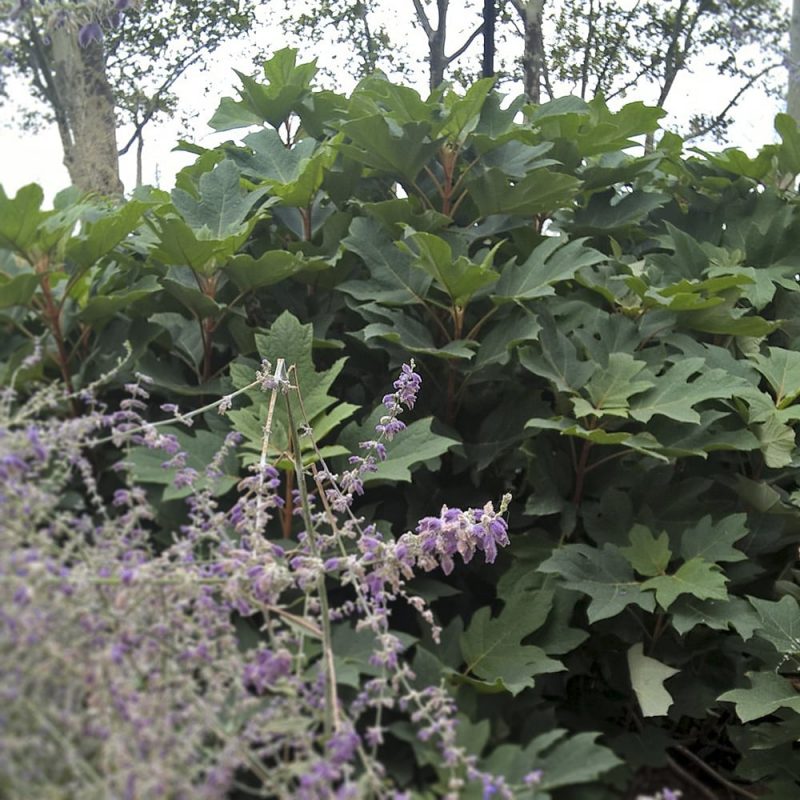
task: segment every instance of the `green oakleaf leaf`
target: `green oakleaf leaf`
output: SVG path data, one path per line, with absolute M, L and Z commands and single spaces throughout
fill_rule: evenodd
M 0 246 L 7 249 L 23 254 L 27 253 L 36 240 L 39 227 L 50 214 L 41 210 L 43 199 L 43 191 L 41 187 L 35 184 L 30 184 L 19 189 L 14 198 L 9 198 L 0 186 Z
M 534 767 L 542 770 L 542 779 L 535 789 L 536 797 L 559 787 L 591 782 L 623 762 L 608 748 L 596 743 L 599 733 L 582 733 L 572 737 L 563 729 L 555 729 L 536 737 L 524 749 L 518 745 L 504 744 L 496 748 L 482 762 L 481 767 L 493 774 L 503 776 L 508 783 L 522 783 L 524 778 Z M 527 800 L 535 795 L 519 794 Z
M 446 452 L 458 444 L 457 440 L 450 437 L 434 433 L 431 429 L 433 418 L 428 417 L 407 423 L 407 428 L 395 436 L 392 441 L 386 443 L 387 459 L 378 464 L 376 471 L 365 475 L 364 484 L 380 480 L 402 482 L 410 482 L 412 478 L 412 467 L 428 462 L 438 463 L 439 458 Z M 358 454 L 363 452 L 359 446 L 359 442 L 376 439 L 375 426 L 386 412 L 384 406 L 378 406 L 362 424 L 352 423 L 345 428 L 338 437 L 338 443 L 345 447 L 353 454 Z
M 655 379 L 653 388 L 638 396 L 631 404 L 630 414 L 634 419 L 647 423 L 653 415 L 659 414 L 681 422 L 696 424 L 700 422 L 700 415 L 693 407 L 699 403 L 711 399 L 728 399 L 739 390 L 749 387 L 745 382 L 721 369 L 708 369 L 704 359 L 697 357 L 684 359 L 671 366 Z
M 432 281 L 431 276 L 424 271 L 411 266 L 411 256 L 397 247 L 382 224 L 374 219 L 360 217 L 353 220 L 348 235 L 343 242 L 344 247 L 361 257 L 370 274 L 370 280 L 359 280 L 347 281 L 338 288 L 359 300 L 380 302 L 389 305 L 395 305 L 419 303 L 426 294 Z
M 649 529 L 641 525 L 635 525 L 628 536 L 632 546 L 620 548 L 620 551 L 639 574 L 649 577 L 663 574 L 668 566 L 671 556 L 669 545 L 669 538 L 667 532 L 662 532 L 657 539 L 652 534 Z
M 735 704 L 737 714 L 742 722 L 747 722 L 767 716 L 775 712 L 780 708 L 790 708 L 800 715 L 800 695 L 790 682 L 774 672 L 747 672 L 747 676 L 751 683 L 751 688 L 731 690 L 719 696 L 718 700 L 731 702 Z
M 795 450 L 796 436 L 794 428 L 782 422 L 777 412 L 771 412 L 765 421 L 754 426 L 754 430 L 759 442 L 767 466 L 774 469 L 778 469 L 789 466 L 792 462 Z
M 224 270 L 242 292 L 275 284 L 298 272 L 309 269 L 327 269 L 330 265 L 320 259 L 308 260 L 301 255 L 282 250 L 267 250 L 259 258 L 255 259 L 248 254 L 239 254 L 233 257 L 224 266 Z
M 580 269 L 603 261 L 607 258 L 600 252 L 584 246 L 585 239 L 577 239 L 566 243 L 563 238 L 548 238 L 536 247 L 524 262 L 506 266 L 497 285 L 494 300 L 499 303 L 505 302 L 529 300 L 556 294 L 552 284 L 573 278 Z
M 574 346 L 567 336 L 559 329 L 551 317 L 544 316 L 540 318 L 541 330 L 539 337 L 539 345 L 521 348 L 519 352 L 520 363 L 528 370 L 552 382 L 559 391 L 573 394 L 586 384 L 598 366 L 592 362 L 579 360 Z
M 199 239 L 223 240 L 246 231 L 245 220 L 255 205 L 267 191 L 267 187 L 247 192 L 241 187 L 239 170 L 231 159 L 225 159 L 210 171 L 201 175 L 199 181 L 199 197 L 195 197 L 183 189 L 175 188 L 171 196 L 176 208 L 190 228 L 195 231 Z
M 775 602 L 752 597 L 747 598 L 758 614 L 762 625 L 754 631 L 757 636 L 770 642 L 778 652 L 787 655 L 800 655 L 800 606 L 797 601 L 789 595 L 785 595 L 780 601 Z
M 655 599 L 652 594 L 641 591 L 644 585 L 635 580 L 632 569 L 617 547 L 609 543 L 600 549 L 581 544 L 571 544 L 559 548 L 538 567 L 540 571 L 559 575 L 565 587 L 579 591 L 592 598 L 587 611 L 590 623 L 616 616 L 632 603 L 650 612 L 655 609 Z
M 311 83 L 317 72 L 316 61 L 297 64 L 297 50 L 290 48 L 282 48 L 263 64 L 266 85 L 237 71 L 242 86 L 237 90 L 241 98 L 238 102 L 226 97 L 208 124 L 220 131 L 266 122 L 277 129 L 290 115 L 310 93 Z
M 743 538 L 749 531 L 747 524 L 747 515 L 743 513 L 726 516 L 714 524 L 710 515 L 703 516 L 698 523 L 682 532 L 680 552 L 685 561 L 697 557 L 713 563 L 724 562 L 734 562 L 743 560 L 747 557 L 743 552 L 734 548 L 733 543 Z
M 646 717 L 666 715 L 673 701 L 672 697 L 663 685 L 665 681 L 680 671 L 667 666 L 655 659 L 644 655 L 642 643 L 637 643 L 628 650 L 627 657 L 632 687 L 637 696 L 642 715 Z
M 776 407 L 782 409 L 792 404 L 800 394 L 800 352 L 780 348 L 768 347 L 768 355 L 758 354 L 753 359 L 756 367 L 766 379 L 774 393 Z
M 294 367 L 289 377 L 292 384 L 299 387 L 302 397 L 302 409 L 295 391 L 290 391 L 287 396 L 292 404 L 292 414 L 298 428 L 307 424 L 311 426 L 315 441 L 320 442 L 338 426 L 351 417 L 358 407 L 349 403 L 341 403 L 328 392 L 344 366 L 346 359 L 339 359 L 326 370 L 318 372 L 312 360 L 313 332 L 311 324 L 303 325 L 288 311 L 284 311 L 267 332 L 255 334 L 256 347 L 261 358 L 269 360 L 274 369 L 279 358 L 285 359 L 286 368 Z M 267 416 L 269 394 L 255 388 L 246 394 L 253 401 L 251 406 L 228 411 L 235 428 L 246 437 L 242 447 L 251 452 L 246 457 L 252 461 L 261 453 L 263 426 Z M 280 396 L 275 406 L 269 450 L 272 459 L 289 451 L 288 417 L 285 398 Z M 257 364 L 249 359 L 240 359 L 231 366 L 231 377 L 236 388 L 242 388 L 254 380 Z M 314 451 L 308 435 L 300 438 L 304 459 L 315 459 Z M 329 455 L 339 455 L 347 451 L 342 446 L 324 451 Z M 291 463 L 287 460 L 281 465 L 291 469 Z
M 727 630 L 732 627 L 744 640 L 748 640 L 759 627 L 759 619 L 755 611 L 744 598 L 731 596 L 726 600 L 701 600 L 685 595 L 678 598 L 670 608 L 673 628 L 681 635 L 699 625 L 705 625 L 713 630 Z
M 591 404 L 582 398 L 573 398 L 573 405 L 577 416 L 582 417 L 590 415 L 601 416 L 606 415 L 628 417 L 629 401 L 632 396 L 648 390 L 654 383 L 648 370 L 645 376 L 635 379 L 647 366 L 645 362 L 636 360 L 628 353 L 612 353 L 609 357 L 607 367 L 594 373 L 586 388 L 592 402 Z
M 498 214 L 509 214 L 529 216 L 545 212 L 549 213 L 570 203 L 580 187 L 580 181 L 573 176 L 543 168 L 534 169 L 521 179 L 512 182 L 507 174 L 494 166 L 478 174 L 468 182 L 468 190 L 482 217 Z
M 245 136 L 244 142 L 251 150 L 233 149 L 229 151 L 231 159 L 242 169 L 243 174 L 257 182 L 267 184 L 271 194 L 280 198 L 285 205 L 305 208 L 311 203 L 321 187 L 326 172 L 336 159 L 336 149 L 328 145 L 320 146 L 313 138 L 303 139 L 292 147 L 286 147 L 275 130 L 265 129 Z
M 474 263 L 465 256 L 454 257 L 450 245 L 442 238 L 430 233 L 420 232 L 412 232 L 406 240 L 414 243 L 413 251 L 404 241 L 397 245 L 411 253 L 414 258 L 413 265 L 422 269 L 432 276 L 442 291 L 449 295 L 453 306 L 465 306 L 476 292 L 498 280 L 500 274 L 491 268 L 494 251 L 490 251 L 481 264 Z
M 139 225 L 143 214 L 150 204 L 132 199 L 124 205 L 105 214 L 93 221 L 85 223 L 79 235 L 68 242 L 66 250 L 67 256 L 81 268 L 88 269 L 107 255 Z
M 463 673 L 467 676 L 471 673 L 492 684 L 498 683 L 514 695 L 534 685 L 534 676 L 541 674 L 561 671 L 565 668 L 560 662 L 550 658 L 538 647 L 520 644 L 520 640 L 542 624 L 543 620 L 537 616 L 532 617 L 535 627 L 525 613 L 525 599 L 512 603 L 508 603 L 498 617 L 492 618 L 490 607 L 483 607 L 474 614 L 468 628 L 461 636 L 461 650 L 466 665 Z
M 680 594 L 689 594 L 700 599 L 724 599 L 728 597 L 725 587 L 726 579 L 717 566 L 697 557 L 685 562 L 673 575 L 662 575 L 651 578 L 642 584 L 642 590 L 654 589 L 659 606 L 666 610 Z
M 410 122 L 398 127 L 396 123 L 391 126 L 384 115 L 372 115 L 345 122 L 341 127 L 351 143 L 340 145 L 340 151 L 357 161 L 401 179 L 412 184 L 423 167 L 434 155 L 440 147 L 440 140 L 431 141 L 429 124 L 421 122 Z
M 566 739 L 561 739 L 548 752 L 529 761 L 542 771 L 542 779 L 537 787 L 537 791 L 550 791 L 558 788 L 592 781 L 622 763 L 618 757 L 609 749 L 596 743 L 599 733 L 582 733 Z M 531 743 L 531 749 L 540 740 L 543 736 Z M 553 731 L 556 736 L 561 731 Z

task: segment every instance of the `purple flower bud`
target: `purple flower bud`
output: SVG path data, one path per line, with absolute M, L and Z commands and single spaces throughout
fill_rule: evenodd
M 81 27 L 78 36 L 79 45 L 83 48 L 87 47 L 93 42 L 100 42 L 103 37 L 102 29 L 97 22 L 91 22 Z

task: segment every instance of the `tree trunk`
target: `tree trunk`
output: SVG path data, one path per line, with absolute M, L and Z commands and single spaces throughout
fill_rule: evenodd
M 787 111 L 800 125 L 800 0 L 793 0 L 793 6 L 790 27 L 790 47 L 788 71 Z
M 483 9 L 483 46 L 482 77 L 494 77 L 495 37 L 496 9 L 496 0 L 484 0 Z
M 119 175 L 119 159 L 117 150 L 115 108 L 112 91 L 106 75 L 104 53 L 101 43 L 91 42 L 85 49 L 79 46 L 75 32 L 66 27 L 52 31 L 51 68 L 61 114 L 65 124 L 59 126 L 64 152 L 64 162 L 73 185 L 82 191 L 107 195 L 120 195 L 124 190 Z
M 542 23 L 544 0 L 514 0 L 513 5 L 520 15 L 522 19 L 524 30 L 524 49 L 522 59 L 524 91 L 526 97 L 531 103 L 541 104 L 541 92 L 545 67 L 544 43 L 542 29 Z
M 429 85 L 431 90 L 436 89 L 444 80 L 444 75 L 446 63 L 446 59 L 444 49 L 445 44 L 444 39 L 445 30 L 440 26 L 429 40 Z

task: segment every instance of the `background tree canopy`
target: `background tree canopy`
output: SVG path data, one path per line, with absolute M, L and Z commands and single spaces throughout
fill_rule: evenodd
M 32 103 L 16 110 L 14 120 L 29 126 L 56 120 L 72 182 L 87 189 L 120 190 L 116 153 L 136 148 L 137 184 L 141 183 L 144 133 L 151 121 L 181 113 L 181 102 L 174 89 L 180 77 L 209 62 L 210 55 L 231 39 L 255 40 L 254 50 L 275 49 L 278 29 L 288 41 L 333 52 L 331 79 L 359 78 L 378 68 L 396 78 L 425 74 L 432 88 L 446 79 L 465 87 L 481 75 L 497 74 L 501 86 L 518 84 L 534 103 L 570 93 L 587 100 L 600 93 L 612 104 L 627 98 L 641 99 L 675 111 L 674 88 L 686 75 L 726 75 L 725 90 L 683 123 L 682 135 L 723 137 L 741 103 L 767 93 L 784 94 L 788 17 L 779 0 L 709 2 L 686 0 L 653 3 L 557 0 L 490 2 L 409 2 L 400 6 L 377 2 L 263 4 L 258 21 L 252 4 L 134 2 L 130 0 L 34 3 L 5 0 L 0 6 L 0 38 L 4 38 L 0 83 L 9 88 L 18 77 L 28 81 Z M 124 140 L 116 141 L 114 126 L 125 128 Z

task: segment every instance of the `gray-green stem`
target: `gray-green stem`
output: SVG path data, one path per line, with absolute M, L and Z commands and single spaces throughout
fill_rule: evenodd
M 321 612 L 320 626 L 322 633 L 322 643 L 326 673 L 326 690 L 325 733 L 329 736 L 340 727 L 338 704 L 336 689 L 336 675 L 333 657 L 332 637 L 324 574 L 320 573 L 316 580 Z M 312 555 L 319 560 L 320 554 L 315 535 L 314 527 L 310 512 L 310 505 L 303 466 L 299 439 L 292 412 L 290 398 L 287 393 L 286 398 L 287 414 L 297 481 L 297 485 L 300 496 L 302 514 Z

